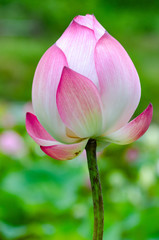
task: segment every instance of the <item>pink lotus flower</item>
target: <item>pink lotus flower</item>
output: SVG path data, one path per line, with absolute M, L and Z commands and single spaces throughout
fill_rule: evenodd
M 0 152 L 2 152 L 4 154 L 16 157 L 21 157 L 25 155 L 27 150 L 25 146 L 24 142 L 22 138 L 19 134 L 14 131 L 10 130 L 9 130 L 7 131 L 6 131 L 1 134 L 0 135 Z
M 139 78 L 136 70 L 130 58 L 127 53 L 117 40 L 116 40 L 103 28 L 93 15 L 76 16 L 63 34 L 54 45 L 49 48 L 42 57 L 37 67 L 33 81 L 32 98 L 33 106 L 36 116 L 31 113 L 27 113 L 26 120 L 26 127 L 29 134 L 47 155 L 59 160 L 65 160 L 72 159 L 82 152 L 90 138 L 96 139 L 99 148 L 104 147 L 110 143 L 125 144 L 131 143 L 139 138 L 145 133 L 149 126 L 152 118 L 152 105 L 150 104 L 143 113 L 133 120 L 128 122 L 133 114 L 138 105 L 140 98 L 141 90 Z

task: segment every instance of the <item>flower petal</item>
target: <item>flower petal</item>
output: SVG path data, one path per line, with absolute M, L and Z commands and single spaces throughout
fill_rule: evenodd
M 94 58 L 94 50 L 96 42 L 96 38 L 95 38 L 93 30 L 79 24 L 74 20 L 72 22 L 60 38 L 56 43 L 59 48 L 63 51 L 67 59 L 69 68 L 81 74 L 90 79 L 97 85 L 98 85 L 98 79 L 95 67 Z
M 141 137 L 147 130 L 148 129 L 152 119 L 153 109 L 152 104 L 148 104 L 150 105 L 144 110 L 146 111 L 143 112 L 137 117 L 133 120 L 117 131 L 105 137 L 110 142 L 116 143 L 122 145 L 131 143 L 135 141 Z
M 88 139 L 87 139 L 78 143 L 72 144 L 59 144 L 61 143 L 51 146 L 41 146 L 42 151 L 46 153 L 49 156 L 55 159 L 60 160 L 70 160 L 78 156 L 84 149 L 87 143 Z
M 79 15 L 74 18 L 74 21 L 81 25 L 91 29 L 91 30 L 95 30 L 93 28 L 93 15 L 88 14 L 85 16 Z
M 92 137 L 92 136 L 100 134 L 101 127 L 102 123 L 102 106 L 99 94 L 96 87 L 90 80 L 83 76 L 66 67 L 65 66 L 62 73 L 61 80 L 58 87 L 57 94 L 57 105 L 59 113 L 61 118 L 68 128 L 72 130 L 76 135 L 82 138 Z
M 26 117 L 26 128 L 28 133 L 33 139 L 37 144 L 45 146 L 53 145 L 56 141 L 56 140 L 52 138 L 52 137 L 43 127 L 40 123 L 35 115 L 31 113 L 27 112 Z
M 93 15 L 94 27 L 94 32 L 97 40 L 101 38 L 102 37 L 105 32 L 106 34 L 106 31 L 103 27 L 97 20 Z
M 87 14 L 86 16 L 82 16 L 80 15 L 74 18 L 75 21 L 79 24 L 87 27 L 93 30 L 95 34 L 96 39 L 98 40 L 106 31 L 103 27 L 96 19 L 94 15 Z
M 71 143 L 72 139 L 66 136 L 65 126 L 60 118 L 57 110 L 56 101 L 56 95 L 57 87 L 59 83 L 63 67 L 67 65 L 67 61 L 65 56 L 63 52 L 55 45 L 54 45 L 48 49 L 42 57 L 37 67 L 34 78 L 33 84 L 32 95 L 33 107 L 36 114 L 39 120 L 46 130 L 57 140 L 62 142 Z
M 128 122 L 135 110 L 138 105 L 140 99 L 141 91 L 140 83 L 138 75 L 136 70 L 130 58 L 127 53 L 117 40 L 107 33 L 105 33 L 100 39 L 97 44 L 95 50 L 95 63 L 99 80 L 100 93 L 104 107 L 104 115 L 103 130 L 111 132 L 115 131 L 123 126 Z

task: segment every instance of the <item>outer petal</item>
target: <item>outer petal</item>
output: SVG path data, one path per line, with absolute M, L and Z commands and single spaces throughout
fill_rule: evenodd
M 63 67 L 67 65 L 67 61 L 65 56 L 63 52 L 55 45 L 54 45 L 48 49 L 42 57 L 37 67 L 34 78 L 33 84 L 32 95 L 33 107 L 36 114 L 39 120 L 46 130 L 55 138 L 59 141 L 64 142 L 72 142 L 71 138 L 67 138 L 65 131 L 65 126 L 61 120 L 58 113 L 56 103 L 56 95 L 57 87 L 59 83 Z
M 143 112 L 137 117 L 133 120 L 117 131 L 107 136 L 106 135 L 106 139 L 110 142 L 113 142 L 121 145 L 128 144 L 135 141 L 141 137 L 147 130 L 152 120 L 153 108 L 151 104 L 149 104 L 149 105 L 144 112 Z
M 72 144 L 68 144 L 66 145 L 62 144 L 58 144 L 51 146 L 46 146 L 48 147 L 41 146 L 42 151 L 43 151 L 49 156 L 55 159 L 60 160 L 70 160 L 78 156 L 84 149 L 86 145 L 88 140 L 87 139 L 78 143 Z
M 91 15 L 87 14 L 86 16 L 82 16 L 80 15 L 74 18 L 75 21 L 79 24 L 87 27 L 93 30 L 96 38 L 98 40 L 106 31 L 103 27 L 96 19 L 94 15 Z
M 68 128 L 72 130 L 75 134 L 82 138 L 92 137 L 100 134 L 102 122 L 102 106 L 99 94 L 96 87 L 90 80 L 66 67 L 65 67 L 62 74 L 60 83 L 59 84 L 57 92 L 57 105 L 59 113 L 61 118 Z
M 72 22 L 60 38 L 56 43 L 59 48 L 63 51 L 66 57 L 68 62 L 68 66 L 75 71 L 81 74 L 90 79 L 97 85 L 98 85 L 98 79 L 95 67 L 94 58 L 94 50 L 96 42 L 96 38 L 95 38 L 93 30 L 90 29 L 77 23 L 77 22 L 73 20 Z
M 140 83 L 138 75 L 136 70 L 130 58 L 120 43 L 107 33 L 105 33 L 98 42 L 95 49 L 95 61 L 99 82 L 100 92 L 102 100 L 104 107 L 104 121 L 103 130 L 109 131 L 109 133 L 114 131 L 120 128 L 126 124 L 129 120 L 134 112 L 139 102 L 141 93 Z
M 95 17 L 93 15 L 94 28 L 94 32 L 97 40 L 102 37 L 102 36 L 106 31 L 101 24 L 97 21 Z
M 27 112 L 26 117 L 26 128 L 28 133 L 33 139 L 37 144 L 45 146 L 53 145 L 57 141 L 54 139 L 52 137 L 43 127 L 40 123 L 35 115 L 31 113 Z

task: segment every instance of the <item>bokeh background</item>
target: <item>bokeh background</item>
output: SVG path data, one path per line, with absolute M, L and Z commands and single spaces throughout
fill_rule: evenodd
M 159 0 L 133 0 L 128 1 L 124 0 L 75 0 L 21 0 L 0 0 L 0 240 L 20 240 L 24 239 L 33 240 L 51 240 L 58 239 L 81 240 L 92 239 L 93 219 L 92 201 L 86 160 L 84 155 L 77 159 L 65 162 L 60 162 L 45 156 L 39 148 L 27 134 L 25 128 L 25 111 L 32 111 L 31 102 L 31 94 L 32 80 L 37 63 L 42 55 L 59 37 L 75 15 L 89 13 L 94 14 L 101 23 L 125 48 L 131 57 L 140 76 L 142 89 L 142 97 L 134 116 L 142 112 L 151 101 L 154 108 L 153 120 L 149 130 L 141 139 L 130 145 L 124 146 L 110 145 L 104 152 L 99 155 L 99 166 L 104 197 L 105 215 L 105 223 L 104 240 L 159 240 Z

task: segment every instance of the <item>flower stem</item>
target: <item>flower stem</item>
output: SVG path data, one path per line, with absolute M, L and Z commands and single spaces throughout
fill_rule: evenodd
M 86 147 L 87 159 L 89 172 L 91 184 L 93 201 L 94 209 L 94 227 L 93 240 L 102 240 L 103 238 L 104 219 L 104 210 L 102 192 L 101 185 L 99 175 L 97 163 L 96 152 L 96 140 L 92 139 L 90 139 L 87 144 Z

